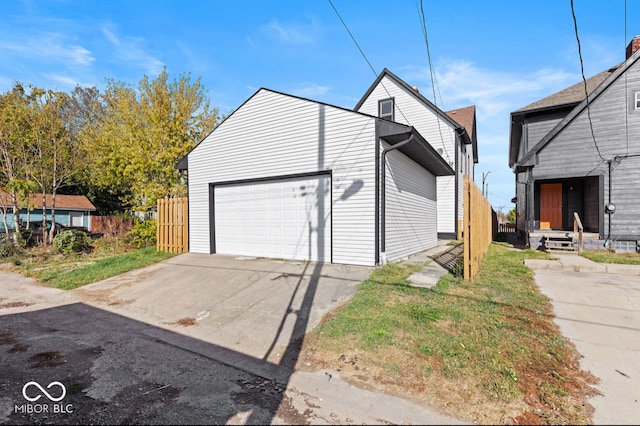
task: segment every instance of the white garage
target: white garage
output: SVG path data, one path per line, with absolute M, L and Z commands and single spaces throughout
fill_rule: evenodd
M 329 174 L 320 175 L 270 179 L 235 183 L 213 184 L 213 207 L 215 235 L 215 252 L 225 254 L 331 262 L 331 205 L 330 200 L 331 178 Z
M 401 258 L 437 245 L 436 176 L 454 174 L 453 170 L 413 127 L 384 120 L 377 117 L 261 88 L 194 148 L 176 167 L 187 173 L 189 206 L 189 252 L 317 261 L 370 266 Z

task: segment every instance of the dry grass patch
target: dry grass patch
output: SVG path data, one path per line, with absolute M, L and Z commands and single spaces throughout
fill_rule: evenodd
M 445 276 L 432 291 L 408 286 L 406 278 L 419 267 L 398 263 L 379 268 L 358 288 L 355 296 L 324 321 L 305 341 L 299 368 L 325 368 L 340 371 L 341 376 L 357 385 L 407 397 L 440 409 L 461 419 L 483 423 L 500 424 L 526 423 L 575 424 L 591 423 L 592 410 L 585 400 L 595 392 L 591 386 L 596 379 L 579 368 L 579 355 L 572 344 L 562 336 L 554 322 L 550 303 L 536 288 L 531 271 L 523 265 L 524 256 L 538 257 L 547 255 L 530 251 L 510 251 L 506 246 L 493 244 L 483 265 L 481 273 L 472 285 L 450 275 Z

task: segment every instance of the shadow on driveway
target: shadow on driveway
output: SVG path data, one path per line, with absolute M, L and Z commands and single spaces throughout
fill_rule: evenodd
M 0 386 L 0 423 L 21 424 L 115 424 L 119 423 L 192 424 L 304 424 L 385 423 L 448 424 L 461 422 L 402 399 L 355 388 L 328 372 L 293 372 L 305 334 L 317 324 L 324 314 L 346 300 L 355 292 L 355 285 L 368 277 L 371 268 L 189 254 L 68 292 L 43 287 L 23 277 L 0 273 L 0 365 L 4 366 Z M 55 398 L 62 396 L 59 381 L 67 390 L 62 401 L 50 401 L 44 391 Z M 36 402 L 25 399 L 41 396 Z

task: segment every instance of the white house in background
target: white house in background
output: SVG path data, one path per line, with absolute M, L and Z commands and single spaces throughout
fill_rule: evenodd
M 454 175 L 453 169 L 414 127 L 379 118 L 376 111 L 371 115 L 277 92 L 262 88 L 253 95 L 178 163 L 178 169 L 188 170 L 190 251 L 195 252 L 320 261 L 371 266 L 398 259 L 435 246 L 437 241 L 436 177 Z M 451 122 L 450 128 L 459 129 Z
M 444 112 L 419 93 L 417 87 L 412 87 L 385 68 L 353 110 L 414 127 L 434 148 L 457 173 L 451 175 L 437 176 L 438 219 L 437 228 L 439 238 L 460 238 L 461 224 L 463 217 L 463 176 L 467 175 L 472 181 L 474 177 L 474 166 L 478 161 L 478 152 L 476 130 L 475 106 Z

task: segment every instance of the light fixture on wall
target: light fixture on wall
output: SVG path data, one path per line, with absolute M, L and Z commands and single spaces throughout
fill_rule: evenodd
M 610 203 L 605 205 L 605 213 L 609 214 L 613 214 L 615 212 L 616 208 L 614 204 Z

